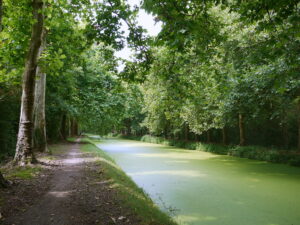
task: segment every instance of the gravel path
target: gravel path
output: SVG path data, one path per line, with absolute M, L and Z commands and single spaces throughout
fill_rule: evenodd
M 24 190 L 20 192 L 17 187 L 9 193 L 12 195 L 16 195 L 20 198 L 28 199 L 27 203 L 22 205 L 21 210 L 17 205 L 13 205 L 15 196 L 9 199 L 11 210 L 6 210 L 8 215 L 4 216 L 1 224 L 18 225 L 78 225 L 101 224 L 139 224 L 139 222 L 134 214 L 123 208 L 121 204 L 117 199 L 115 191 L 109 187 L 108 182 L 101 178 L 101 165 L 95 163 L 96 159 L 88 154 L 80 153 L 80 143 L 74 144 L 65 144 L 63 148 L 69 148 L 64 153 L 59 155 L 57 159 L 51 161 L 54 165 L 51 172 L 44 175 L 49 179 L 43 179 L 43 182 L 37 182 L 25 185 L 20 184 L 17 186 L 24 188 L 28 187 L 33 190 Z

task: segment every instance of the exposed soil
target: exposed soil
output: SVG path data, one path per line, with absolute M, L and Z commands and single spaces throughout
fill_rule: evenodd
M 8 225 L 67 225 L 114 224 L 128 224 L 133 225 L 142 223 L 130 209 L 123 207 L 115 190 L 110 188 L 108 183 L 101 175 L 101 167 L 91 155 L 80 152 L 80 143 L 75 144 L 64 144 L 60 146 L 65 149 L 64 153 L 56 154 L 56 159 L 48 160 L 44 165 L 44 169 L 36 178 L 28 180 L 17 180 L 9 189 L 0 190 L 0 196 L 2 200 L 0 208 L 1 216 L 0 223 Z

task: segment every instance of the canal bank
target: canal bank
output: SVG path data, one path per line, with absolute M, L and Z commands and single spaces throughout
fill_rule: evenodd
M 300 168 L 252 160 L 216 155 L 210 153 L 185 150 L 177 148 L 129 140 L 110 139 L 97 143 L 97 146 L 108 153 L 117 163 L 139 186 L 143 188 L 162 209 L 172 214 L 176 221 L 182 224 L 199 224 L 230 225 L 241 224 L 246 225 L 297 224 L 300 219 Z

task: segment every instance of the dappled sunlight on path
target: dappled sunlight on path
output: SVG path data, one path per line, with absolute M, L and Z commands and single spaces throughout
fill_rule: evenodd
M 50 190 L 43 195 L 37 202 L 36 204 L 29 207 L 29 209 L 22 214 L 8 219 L 5 224 L 26 225 L 38 225 L 51 224 L 56 225 L 79 224 L 95 224 L 95 221 L 86 223 L 94 217 L 82 210 L 82 202 L 78 202 L 78 193 L 86 188 L 87 184 L 86 185 L 87 178 L 83 168 L 98 160 L 97 158 L 85 153 L 80 152 L 79 148 L 81 144 L 77 143 L 78 144 L 69 144 L 63 145 L 64 151 L 62 154 L 54 154 L 55 158 L 50 162 L 55 164 L 55 168 L 50 181 Z M 80 200 L 84 199 L 85 196 L 79 196 Z

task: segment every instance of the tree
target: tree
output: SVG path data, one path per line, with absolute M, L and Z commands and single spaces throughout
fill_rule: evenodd
M 42 39 L 44 26 L 44 17 L 43 12 L 44 6 L 44 2 L 40 0 L 32 0 L 32 6 L 34 22 L 33 21 L 32 30 L 30 44 L 26 61 L 25 68 L 23 76 L 21 107 L 20 120 L 16 152 L 14 159 L 15 163 L 22 165 L 25 165 L 28 161 L 29 156 L 33 162 L 35 160 L 32 148 L 33 126 L 33 116 L 34 94 L 35 81 L 37 65 L 39 54 L 40 48 L 42 43 Z
M 3 0 L 0 0 L 0 33 L 2 30 L 2 24 L 3 10 Z
M 41 152 L 45 152 L 48 151 L 47 146 L 46 125 L 45 110 L 46 78 L 46 74 L 43 70 L 43 68 L 39 65 L 38 64 L 36 72 L 35 87 L 34 109 L 34 116 L 33 145 L 34 149 Z M 42 37 L 42 43 L 39 51 L 39 56 L 41 56 L 46 46 L 46 32 L 44 29 Z
M 0 0 L 0 34 L 2 30 L 2 21 L 3 9 L 2 11 L 3 4 L 2 0 Z M 7 182 L 4 178 L 1 172 L 0 173 L 0 187 L 5 187 L 7 186 Z
M 144 8 L 155 15 L 157 20 L 163 21 L 163 29 L 154 45 L 164 45 L 173 50 L 173 54 L 169 55 L 170 62 L 164 61 L 161 55 L 154 55 L 154 58 L 160 58 L 160 70 L 155 73 L 160 74 L 164 70 L 163 74 L 167 79 L 159 79 L 158 83 L 149 72 L 148 78 L 159 84 L 163 84 L 163 88 L 153 87 L 149 88 L 148 92 L 156 93 L 157 97 L 165 94 L 167 80 L 173 76 L 172 58 L 180 52 L 183 59 L 176 58 L 175 63 L 180 68 L 176 70 L 177 78 L 172 80 L 174 90 L 186 93 L 176 105 L 181 116 L 174 116 L 183 123 L 187 122 L 192 131 L 198 133 L 205 132 L 211 136 L 210 130 L 227 128 L 227 133 L 222 131 L 225 142 L 227 134 L 234 129 L 239 132 L 240 140 L 234 141 L 240 145 L 253 144 L 283 145 L 288 148 L 291 140 L 295 140 L 295 132 L 291 133 L 295 126 L 298 116 L 298 111 L 295 102 L 299 95 L 299 42 L 299 1 L 255 1 L 255 3 L 247 1 L 220 1 L 216 0 L 206 1 L 166 1 L 146 0 L 144 4 Z M 148 100 L 146 92 L 145 108 L 161 109 L 158 114 L 147 112 L 146 119 L 154 118 L 153 123 L 148 119 L 148 124 L 158 124 L 159 119 L 166 120 L 157 115 L 164 115 L 168 110 L 164 101 L 152 100 L 154 96 Z M 152 71 L 158 63 L 154 60 L 152 66 Z M 180 125 L 174 125 L 178 129 Z M 152 91 L 161 89 L 156 92 Z

